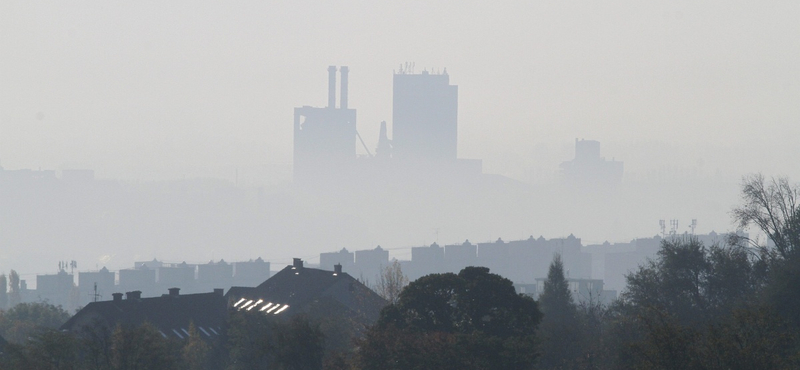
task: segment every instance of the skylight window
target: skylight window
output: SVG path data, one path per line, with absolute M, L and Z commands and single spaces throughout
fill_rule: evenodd
M 212 331 L 215 335 L 220 335 L 211 327 L 207 328 Z
M 240 307 L 239 306 L 239 310 L 243 309 L 249 305 L 254 301 L 252 300 L 248 300 L 245 304 Z
M 275 312 L 276 315 L 280 313 L 290 307 L 289 306 L 288 304 L 286 305 L 285 305 L 281 308 Z
M 199 327 L 197 328 L 207 336 L 209 337 L 211 336 L 206 330 L 201 327 Z
M 280 304 L 277 304 L 265 312 L 268 314 L 271 313 L 271 312 L 280 306 Z
M 273 305 L 274 304 L 270 302 L 268 303 L 259 310 L 260 311 L 264 311 L 269 308 L 269 307 Z
M 182 331 L 186 334 L 187 338 L 189 335 L 188 331 L 186 329 L 182 328 L 181 327 L 181 331 Z
M 259 299 L 259 300 L 249 307 L 246 309 L 249 311 L 263 302 L 263 299 Z
M 173 331 L 172 329 L 173 333 L 181 339 L 185 339 L 183 337 L 177 330 L 173 329 Z
M 246 300 L 246 298 L 242 298 L 236 302 L 233 306 L 235 308 L 244 301 Z

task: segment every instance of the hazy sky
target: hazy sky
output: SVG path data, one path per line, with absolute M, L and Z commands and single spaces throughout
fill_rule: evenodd
M 404 62 L 414 62 L 417 70 L 446 67 L 453 84 L 459 85 L 459 155 L 484 159 L 485 171 L 534 182 L 552 175 L 560 161 L 570 159 L 575 137 L 601 140 L 604 155 L 625 161 L 627 173 L 633 176 L 664 168 L 693 169 L 699 173 L 762 171 L 800 176 L 794 159 L 800 157 L 796 142 L 800 132 L 800 5 L 795 1 L 558 1 L 393 1 L 290 1 L 147 1 L 125 2 L 87 1 L 54 2 L 8 1 L 0 2 L 0 164 L 7 168 L 94 168 L 102 178 L 142 179 L 212 176 L 233 179 L 238 168 L 242 184 L 276 183 L 290 178 L 293 106 L 326 104 L 327 65 L 350 65 L 350 106 L 358 109 L 358 129 L 373 150 L 380 120 L 391 122 L 391 72 Z

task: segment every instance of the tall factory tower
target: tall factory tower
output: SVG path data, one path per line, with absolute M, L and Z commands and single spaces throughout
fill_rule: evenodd
M 356 109 L 348 109 L 348 66 L 343 66 L 339 69 L 341 77 L 339 108 L 336 107 L 336 67 L 331 65 L 328 69 L 328 107 L 321 108 L 306 106 L 295 108 L 294 113 L 294 140 L 293 173 L 295 182 L 299 184 L 308 184 L 324 182 L 349 172 L 354 165 L 356 157 Z
M 457 121 L 458 87 L 449 84 L 449 76 L 446 71 L 440 74 L 425 72 L 418 74 L 402 69 L 394 74 L 393 89 L 392 158 L 398 161 L 426 163 L 455 162 L 457 157 Z

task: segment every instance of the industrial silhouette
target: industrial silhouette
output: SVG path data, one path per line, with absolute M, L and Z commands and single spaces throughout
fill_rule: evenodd
M 450 84 L 446 69 L 440 73 L 423 72 L 415 73 L 407 66 L 394 73 L 393 88 L 392 138 L 388 137 L 387 122 L 382 120 L 374 156 L 357 129 L 357 111 L 348 107 L 349 68 L 345 66 L 339 67 L 340 85 L 339 106 L 336 105 L 336 66 L 329 66 L 328 71 L 328 102 L 326 107 L 320 108 L 308 106 L 298 107 L 294 109 L 294 182 L 300 186 L 330 186 L 335 184 L 352 183 L 355 177 L 361 183 L 387 176 L 411 181 L 427 179 L 432 176 L 459 177 L 480 175 L 482 161 L 457 158 L 457 135 L 458 87 Z M 360 144 L 368 154 L 366 158 L 358 158 L 355 151 Z

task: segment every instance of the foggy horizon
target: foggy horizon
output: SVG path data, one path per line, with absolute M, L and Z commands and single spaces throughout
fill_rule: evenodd
M 132 266 L 134 260 L 191 261 L 265 259 L 282 261 L 340 249 L 399 248 L 444 243 L 574 235 L 590 245 L 658 235 L 658 219 L 680 219 L 682 233 L 692 219 L 698 219 L 697 233 L 734 231 L 729 211 L 738 204 L 741 178 L 754 172 L 800 180 L 800 170 L 793 163 L 800 154 L 795 138 L 800 134 L 800 25 L 795 21 L 800 5 L 786 1 L 773 4 L 614 1 L 603 5 L 586 1 L 553 4 L 516 1 L 500 6 L 486 3 L 412 2 L 385 4 L 295 2 L 220 4 L 187 2 L 119 4 L 85 1 L 71 4 L 3 3 L 0 10 L 0 164 L 4 169 L 95 170 L 95 178 L 115 184 L 110 192 L 131 196 L 114 203 L 122 216 L 103 208 L 104 197 L 77 218 L 57 202 L 58 215 L 41 223 L 54 229 L 35 244 L 24 233 L 36 229 L 36 213 L 18 229 L 2 225 L 7 236 L 0 248 L 0 270 L 44 273 L 55 269 L 56 261 L 78 259 L 82 268 Z M 358 110 L 357 131 L 374 154 L 382 120 L 392 132 L 392 75 L 407 63 L 414 63 L 415 72 L 447 70 L 452 85 L 458 86 L 458 158 L 481 160 L 486 179 L 443 200 L 433 190 L 402 199 L 385 199 L 390 190 L 373 190 L 315 204 L 292 186 L 292 109 L 304 106 L 325 107 L 327 66 L 349 66 L 349 108 Z M 574 159 L 576 138 L 600 141 L 602 158 L 625 163 L 620 185 L 608 192 L 572 192 L 562 189 L 560 164 Z M 233 200 L 226 205 L 191 197 L 194 190 Z M 25 209 L 23 204 L 3 215 L 9 220 Z M 130 221 L 130 225 L 108 225 L 109 221 Z M 359 141 L 355 153 L 367 154 Z M 162 226 L 149 215 L 162 215 Z

